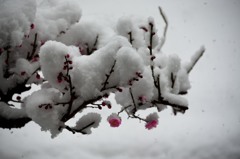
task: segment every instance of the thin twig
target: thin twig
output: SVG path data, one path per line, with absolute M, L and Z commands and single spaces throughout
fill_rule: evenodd
M 107 75 L 106 73 L 106 78 L 103 84 L 103 88 L 102 86 L 101 91 L 105 90 L 108 83 L 109 83 L 109 79 L 111 75 L 114 71 L 115 63 L 116 65 L 116 60 L 114 60 L 114 62 L 111 68 L 109 73 Z
M 97 49 L 96 46 L 97 45 L 99 36 L 97 35 L 93 45 L 91 49 L 90 49 L 88 44 L 86 44 L 87 46 L 87 54 L 90 55 L 91 54 Z
M 186 106 L 172 103 L 168 102 L 170 101 L 163 100 L 159 100 L 161 101 L 154 101 L 151 103 L 156 104 L 162 104 L 167 105 L 180 110 L 183 112 L 186 112 L 184 111 L 188 110 L 188 106 L 187 108 Z
M 62 128 L 64 128 L 73 133 L 74 135 L 77 131 L 77 133 L 87 134 L 88 133 L 84 132 L 85 129 L 95 124 L 95 122 L 92 122 L 88 124 L 87 125 L 80 129 L 72 128 L 66 125 Z M 60 127 L 59 129 L 60 131 L 62 127 Z
M 153 24 L 151 23 L 149 23 L 150 27 L 150 34 L 149 39 L 150 37 L 149 41 L 150 41 L 148 48 L 149 47 L 150 52 L 150 56 L 152 56 L 153 42 L 153 35 L 154 37 L 153 28 Z
M 34 38 L 34 43 L 32 45 L 32 50 L 31 55 L 29 51 L 27 58 L 29 60 L 31 60 L 32 59 L 36 51 L 38 45 L 37 44 L 37 38 L 38 34 L 36 32 Z
M 199 52 L 197 57 L 194 59 L 193 60 L 192 65 L 188 68 L 187 73 L 189 74 L 193 68 L 202 56 L 204 54 L 205 50 L 205 48 L 201 48 L 200 52 Z
M 9 70 L 10 68 L 9 62 L 10 56 L 11 50 L 10 52 L 11 46 L 9 45 L 5 47 L 4 46 L 4 50 L 6 50 L 6 57 L 5 61 L 6 67 L 4 73 L 4 78 L 6 78 L 6 79 L 10 77 L 12 74 L 12 72 L 11 74 Z
M 70 114 L 64 119 L 66 120 L 62 120 L 65 122 L 69 120 L 70 119 L 75 116 L 75 114 L 87 107 L 87 105 L 95 102 L 103 98 L 101 97 L 103 96 L 99 96 L 95 98 L 84 102 L 78 107 L 74 110 L 72 110 Z
M 128 108 L 132 106 L 133 105 L 129 105 L 121 109 L 118 113 L 118 115 L 124 111 L 128 110 L 126 109 Z
M 140 117 L 135 115 L 136 114 L 133 114 L 128 116 L 129 118 L 138 119 L 141 121 L 148 122 L 146 120 Z
M 85 129 L 95 124 L 94 120 L 93 122 L 90 123 L 85 126 L 81 129 L 79 130 L 75 129 L 76 132 L 79 132 L 83 134 L 87 134 L 84 132 L 83 133 L 84 129 Z
M 148 53 L 150 53 L 150 57 L 153 63 L 152 54 L 153 54 L 152 51 L 153 47 L 152 49 L 153 45 L 153 37 L 155 33 L 153 33 L 153 24 L 151 23 L 149 23 L 150 27 L 150 32 L 149 39 L 150 37 L 149 41 L 150 39 L 150 45 L 148 47 L 150 52 Z M 154 67 L 153 65 L 150 65 L 151 70 L 154 83 L 154 84 L 157 89 L 157 83 L 155 78 Z
M 157 78 L 157 82 L 158 96 L 158 100 L 162 100 L 161 92 L 160 81 L 160 75 L 158 75 Z
M 160 6 L 158 7 L 159 9 L 160 14 L 163 19 L 165 23 L 164 34 L 162 35 L 166 38 L 167 31 L 168 27 L 168 22 L 167 18 L 165 14 L 161 8 Z
M 165 43 L 166 39 L 167 32 L 168 28 L 168 21 L 166 16 L 160 6 L 159 7 L 159 12 L 161 16 L 164 21 L 165 25 L 164 29 L 163 36 L 162 40 L 158 47 L 158 51 L 161 51 L 161 49 Z
M 133 41 L 132 32 L 130 32 L 128 33 L 129 37 L 129 41 L 132 45 Z
M 171 72 L 170 76 L 171 80 L 171 88 L 174 88 L 176 77 L 173 76 L 175 75 Z
M 19 103 L 23 103 L 23 101 L 13 100 L 12 98 L 11 102 Z
M 134 115 L 137 110 L 137 107 L 133 96 L 132 89 L 130 86 L 129 90 L 130 96 L 131 94 L 132 101 L 134 105 L 133 113 Z
M 86 106 L 86 108 L 98 108 L 99 110 L 99 107 L 95 106 L 88 106 L 90 105 Z
M 68 106 L 66 114 L 62 117 L 61 121 L 63 121 L 67 120 L 69 115 L 70 115 L 72 108 L 73 102 L 76 98 L 75 93 L 73 90 L 74 90 L 74 88 L 72 84 L 71 76 L 69 74 L 70 68 L 68 59 L 65 57 L 65 61 L 67 65 L 67 72 L 65 76 L 67 79 L 67 83 L 68 81 L 70 92 L 69 90 L 70 96 L 71 97 L 68 103 Z

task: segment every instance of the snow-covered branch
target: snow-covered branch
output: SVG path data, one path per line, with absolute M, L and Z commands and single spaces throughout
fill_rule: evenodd
M 159 12 L 165 24 L 163 35 L 158 35 L 157 27 L 152 17 L 140 20 L 132 17 L 122 17 L 112 27 L 99 25 L 92 21 L 81 21 L 81 11 L 79 6 L 63 1 L 60 3 L 54 2 L 44 5 L 27 0 L 30 5 L 16 1 L 19 5 L 14 12 L 8 12 L 3 6 L 10 8 L 12 4 L 5 2 L 0 7 L 0 51 L 0 128 L 17 128 L 22 127 L 31 120 L 38 124 L 43 131 L 50 131 L 53 138 L 64 129 L 74 133 L 90 134 L 93 128 L 97 128 L 101 120 L 101 114 L 93 112 L 83 115 L 85 109 L 99 108 L 94 111 L 108 107 L 110 112 L 112 107 L 111 102 L 107 99 L 109 94 L 115 94 L 116 102 L 122 107 L 118 113 L 112 113 L 107 119 L 111 127 L 119 127 L 122 122 L 121 114 L 125 112 L 129 118 L 137 119 L 145 123 L 145 129 L 155 128 L 158 123 L 158 112 L 153 112 L 145 117 L 138 115 L 138 111 L 155 107 L 159 112 L 170 106 L 175 114 L 179 112 L 184 113 L 188 108 L 188 103 L 183 95 L 190 89 L 189 74 L 206 49 L 201 48 L 192 58 L 188 64 L 183 65 L 178 55 L 164 54 L 161 49 L 165 42 L 169 23 L 163 11 L 159 6 Z M 82 116 L 73 128 L 65 123 L 75 117 L 79 112 Z M 33 84 L 42 86 L 37 90 L 32 90 Z M 67 11 L 65 15 L 61 13 L 63 9 Z M 27 92 L 28 96 L 21 94 Z

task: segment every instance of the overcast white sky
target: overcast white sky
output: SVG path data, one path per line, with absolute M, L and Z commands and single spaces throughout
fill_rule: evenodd
M 51 139 L 49 133 L 41 132 L 39 126 L 33 123 L 28 124 L 25 128 L 18 130 L 4 130 L 0 129 L 0 159 L 50 159 L 54 158 L 63 159 L 105 159 L 109 158 L 114 159 L 160 159 L 200 159 L 227 159 L 225 158 L 234 159 L 240 158 L 240 73 L 240 23 L 239 19 L 240 11 L 240 0 L 234 0 L 126 0 L 78 0 L 82 4 L 83 18 L 96 17 L 98 19 L 107 18 L 106 22 L 111 22 L 116 20 L 115 18 L 125 15 L 130 15 L 153 16 L 161 31 L 162 21 L 158 13 L 157 6 L 161 5 L 169 20 L 169 27 L 166 45 L 164 47 L 162 51 L 172 53 L 178 53 L 184 60 L 188 60 L 193 53 L 202 45 L 205 45 L 206 50 L 205 54 L 191 73 L 190 79 L 192 84 L 192 88 L 187 96 L 190 109 L 183 115 L 173 116 L 170 109 L 161 113 L 158 128 L 150 131 L 144 129 L 144 125 L 136 120 L 123 120 L 123 124 L 117 129 L 110 128 L 107 123 L 103 121 L 98 129 L 93 130 L 93 134 L 88 136 L 79 135 L 73 135 L 69 132 L 64 132 L 55 139 Z M 111 111 L 105 111 L 104 114 L 108 115 Z

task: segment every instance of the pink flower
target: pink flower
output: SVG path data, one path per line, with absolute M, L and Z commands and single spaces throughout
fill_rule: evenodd
M 148 129 L 149 130 L 153 128 L 157 127 L 158 123 L 158 120 L 154 120 L 147 122 L 145 126 L 147 130 Z
M 158 118 L 159 118 L 157 113 L 156 112 L 149 114 L 146 118 L 147 124 L 146 122 L 145 128 L 149 130 L 153 128 L 156 128 L 158 124 Z
M 107 119 L 111 127 L 119 127 L 121 123 L 121 118 L 115 113 L 114 113 L 110 115 Z

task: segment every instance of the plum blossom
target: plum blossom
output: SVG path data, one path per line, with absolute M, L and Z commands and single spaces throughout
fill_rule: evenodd
M 153 120 L 151 121 L 146 123 L 146 126 L 145 124 L 146 129 L 151 130 L 149 129 L 156 128 L 158 124 L 158 120 Z
M 111 127 L 119 127 L 121 123 L 121 118 L 115 113 L 114 113 L 110 115 L 107 119 Z
M 145 128 L 149 130 L 153 128 L 156 128 L 158 124 L 158 118 L 159 118 L 157 113 L 155 112 L 150 114 L 146 117 L 146 122 L 147 122 L 145 126 Z

